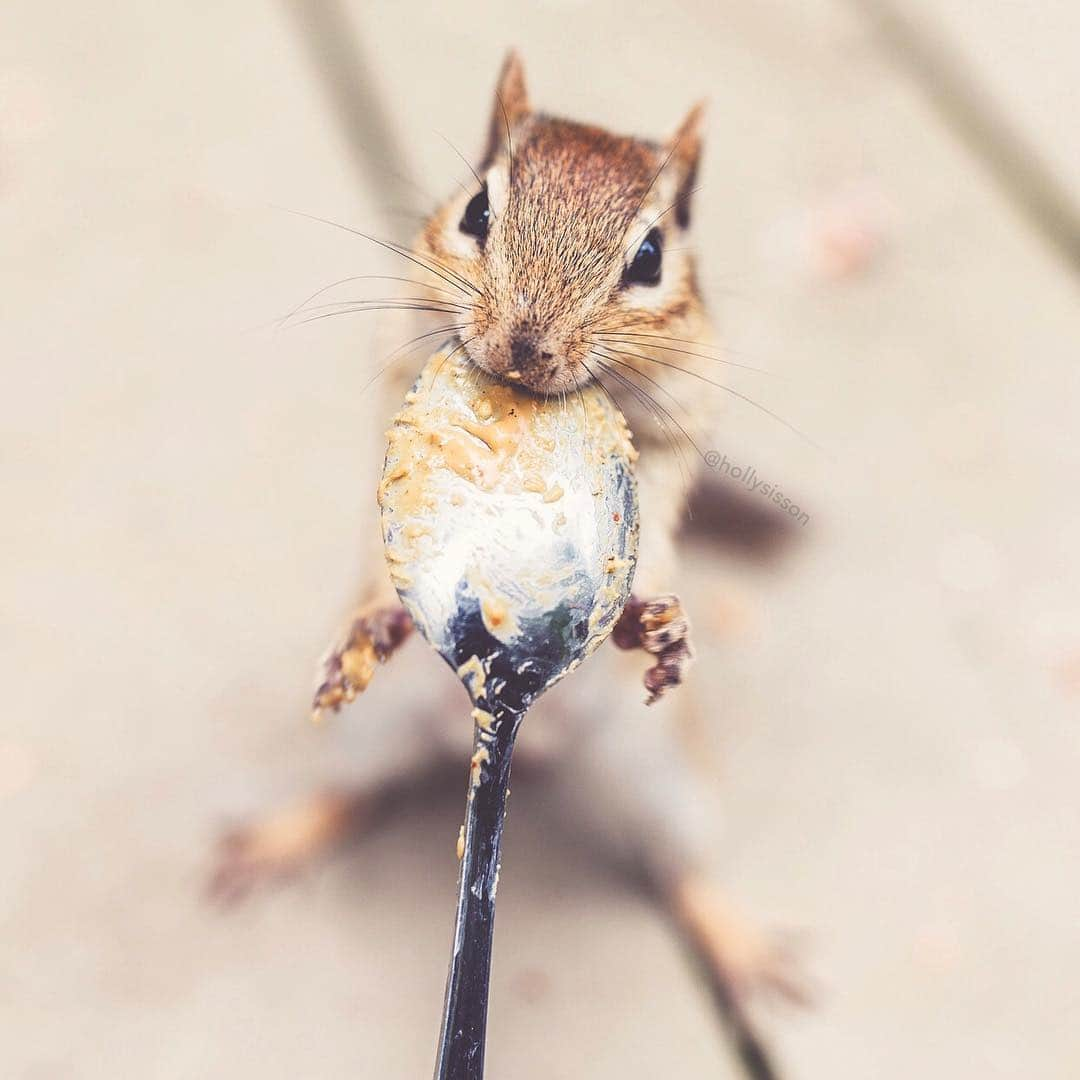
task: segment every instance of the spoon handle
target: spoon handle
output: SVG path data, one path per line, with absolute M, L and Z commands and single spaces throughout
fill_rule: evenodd
M 515 736 L 524 714 L 507 711 L 495 716 L 488 727 L 476 726 L 464 830 L 454 942 L 447 983 L 441 1034 L 434 1080 L 479 1080 L 483 1077 L 489 983 L 500 852 Z

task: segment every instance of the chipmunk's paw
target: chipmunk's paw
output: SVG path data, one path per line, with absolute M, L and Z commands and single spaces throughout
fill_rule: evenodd
M 378 664 L 386 661 L 413 629 L 411 618 L 399 604 L 361 609 L 350 625 L 342 641 L 330 651 L 321 663 L 319 682 L 313 701 L 313 718 L 319 720 L 325 710 L 337 711 L 342 705 L 352 701 L 367 688 Z
M 814 1003 L 813 988 L 791 944 L 781 936 L 750 930 L 734 936 L 721 936 L 714 942 L 710 956 L 714 975 L 737 1004 L 745 1008 L 753 1001 L 765 998 L 779 999 L 795 1006 L 808 1007 Z
M 613 639 L 618 647 L 625 649 L 641 648 L 656 658 L 656 663 L 645 672 L 644 685 L 648 693 L 647 704 L 652 704 L 663 696 L 667 691 L 680 684 L 693 659 L 689 621 L 677 596 L 667 594 L 643 601 L 631 596 L 613 632 Z
M 223 906 L 230 906 L 242 900 L 259 887 L 295 876 L 343 835 L 356 815 L 356 800 L 343 795 L 324 793 L 314 798 L 229 830 L 220 837 L 206 888 L 208 899 Z
M 684 885 L 677 902 L 681 917 L 698 954 L 725 998 L 738 1009 L 744 1011 L 756 1000 L 764 998 L 779 999 L 798 1006 L 810 1006 L 815 998 L 814 987 L 799 961 L 799 951 L 792 936 L 771 934 L 747 924 L 734 914 L 719 894 L 698 882 L 689 882 Z

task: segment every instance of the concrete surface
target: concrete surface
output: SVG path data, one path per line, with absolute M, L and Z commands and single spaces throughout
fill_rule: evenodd
M 15 0 L 0 36 L 0 228 L 5 239 L 0 308 L 4 381 L 2 424 L 5 720 L 0 745 L 4 866 L 0 1075 L 24 1078 L 425 1076 L 430 1069 L 449 935 L 458 793 L 417 809 L 318 873 L 224 918 L 199 899 L 212 837 L 223 821 L 347 770 L 349 720 L 320 734 L 303 723 L 311 666 L 348 598 L 370 494 L 352 471 L 362 449 L 367 330 L 345 319 L 275 336 L 264 327 L 319 285 L 380 264 L 348 236 L 280 212 L 283 205 L 362 225 L 376 219 L 297 33 L 295 14 L 271 5 L 98 5 L 54 11 Z M 507 44 L 524 49 L 535 99 L 553 110 L 651 134 L 668 130 L 695 97 L 712 99 L 700 249 L 727 341 L 783 379 L 737 381 L 824 444 L 824 455 L 735 402 L 715 447 L 782 484 L 811 514 L 802 544 L 774 568 L 699 553 L 692 568 L 698 594 L 743 616 L 698 615 L 714 639 L 696 677 L 717 703 L 708 734 L 728 815 L 714 847 L 717 870 L 760 922 L 808 929 L 810 965 L 826 989 L 812 1014 L 767 1016 L 790 1078 L 1074 1077 L 1080 1069 L 1076 934 L 1079 626 L 1078 283 L 896 68 L 852 7 L 827 0 L 644 6 L 569 1 L 519 9 L 478 2 L 411 8 L 380 1 L 351 9 L 434 195 L 464 169 L 433 130 L 470 152 L 479 141 L 495 69 Z M 544 791 L 525 788 L 515 807 L 500 918 L 489 1072 L 506 1078 L 735 1076 L 701 989 L 647 903 L 544 824 Z M 846 276 L 821 271 L 822 222 L 854 214 L 882 238 Z M 1076 95 L 1068 33 L 1048 62 Z
M 924 31 L 938 38 L 967 69 L 965 74 L 974 79 L 992 105 L 1046 163 L 1056 178 L 1069 189 L 1075 204 L 1080 202 L 1080 132 L 1073 120 L 1080 102 L 1075 77 L 1075 65 L 1065 61 L 1061 50 L 1080 33 L 1080 12 L 1070 0 L 1048 0 L 1036 6 L 1003 2 L 988 6 L 975 0 L 916 0 L 905 5 Z

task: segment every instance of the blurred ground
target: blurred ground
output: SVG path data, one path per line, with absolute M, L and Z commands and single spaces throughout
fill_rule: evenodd
M 378 265 L 357 240 L 274 209 L 289 206 L 361 226 L 378 221 L 298 34 L 295 11 L 271 5 L 99 5 L 56 12 L 15 0 L 0 38 L 0 228 L 5 239 L 2 288 L 3 653 L 7 705 L 0 744 L 3 1075 L 14 1077 L 416 1077 L 430 1070 L 449 936 L 459 796 L 416 810 L 315 876 L 224 918 L 199 902 L 209 843 L 222 820 L 347 771 L 348 722 L 319 734 L 302 723 L 313 662 L 350 594 L 370 492 L 350 471 L 362 451 L 368 329 L 342 319 L 275 336 L 264 327 L 320 285 Z M 478 145 L 496 68 L 507 45 L 524 49 L 534 99 L 551 110 L 655 135 L 671 129 L 693 98 L 711 98 L 709 157 L 699 211 L 704 271 L 732 349 L 784 377 L 734 380 L 824 444 L 824 455 L 735 401 L 715 449 L 782 485 L 810 514 L 803 544 L 774 567 L 699 556 L 689 593 L 745 612 L 737 631 L 727 618 L 696 678 L 717 703 L 708 734 L 728 815 L 716 838 L 716 868 L 762 922 L 808 928 L 813 966 L 827 987 L 819 1011 L 771 1022 L 790 1077 L 1074 1077 L 1080 1068 L 1075 915 L 1080 644 L 1077 504 L 1080 317 L 1075 276 L 948 123 L 857 6 L 829 0 L 691 3 L 674 10 L 565 0 L 525 11 L 477 2 L 407 9 L 381 0 L 351 9 L 433 196 L 465 169 L 435 131 L 470 152 Z M 698 984 L 646 903 L 545 826 L 543 790 L 516 792 L 501 896 L 489 1071 L 530 1078 L 735 1075 Z M 1065 4 L 1025 26 L 1024 49 L 1011 48 L 1011 7 L 919 4 L 922 26 L 952 42 L 1029 138 L 1075 194 L 1076 148 L 1049 119 L 1075 113 L 1077 13 Z

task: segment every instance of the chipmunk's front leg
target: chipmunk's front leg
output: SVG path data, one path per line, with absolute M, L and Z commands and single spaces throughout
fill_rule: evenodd
M 376 523 L 366 544 L 364 569 L 368 584 L 359 603 L 353 610 L 340 634 L 320 660 L 312 706 L 314 719 L 319 720 L 326 711 L 336 712 L 366 690 L 378 666 L 387 661 L 412 632 L 412 621 L 400 602 L 387 570 L 380 529 Z M 399 356 L 388 368 L 380 385 L 376 406 L 377 422 L 372 425 L 372 461 L 381 463 L 385 454 L 384 430 L 401 403 L 413 380 L 414 373 L 407 356 Z M 389 319 L 380 330 L 376 354 L 382 356 L 390 350 L 390 342 L 406 334 L 412 335 L 416 329 L 409 320 Z
M 360 604 L 350 617 L 342 634 L 320 661 L 312 707 L 314 719 L 319 720 L 326 710 L 337 712 L 343 704 L 350 703 L 367 688 L 379 664 L 386 662 L 411 633 L 413 626 L 411 619 L 392 589 L 379 589 Z
M 655 658 L 655 662 L 645 673 L 643 681 L 648 694 L 646 704 L 653 704 L 668 691 L 681 683 L 694 655 L 690 640 L 690 625 L 678 597 L 673 594 L 664 594 L 643 601 L 632 595 L 612 633 L 613 642 L 621 649 L 641 648 Z
M 680 487 L 671 474 L 676 467 L 669 457 L 645 444 L 637 468 L 642 533 L 634 591 L 612 633 L 612 640 L 620 649 L 642 649 L 655 660 L 642 677 L 651 705 L 682 682 L 694 656 L 690 635 L 690 623 L 678 596 L 670 592 L 676 566 L 675 535 L 683 510 L 684 498 Z

